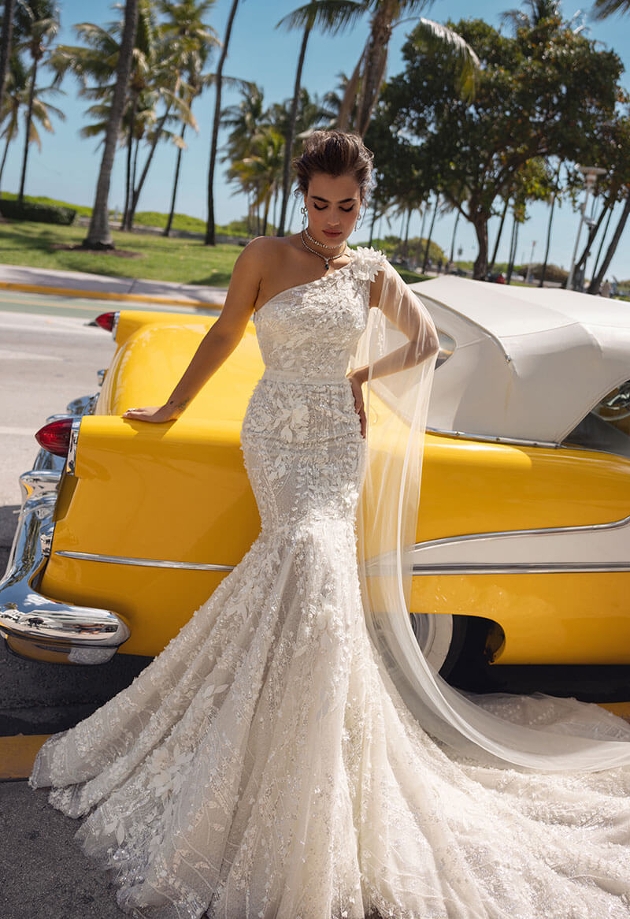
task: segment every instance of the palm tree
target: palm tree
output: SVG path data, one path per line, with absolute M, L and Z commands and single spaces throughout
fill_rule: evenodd
M 562 20 L 561 5 L 560 0 L 525 0 L 524 5 L 525 9 L 516 9 L 510 10 L 501 15 L 504 22 L 511 23 L 515 31 L 520 27 L 524 27 L 530 30 L 549 20 L 555 19 L 560 23 Z
M 251 153 L 247 156 L 234 162 L 228 171 L 228 178 L 232 181 L 238 181 L 243 189 L 253 193 L 253 204 L 255 208 L 263 207 L 263 218 L 260 233 L 266 236 L 269 220 L 269 216 L 272 200 L 276 197 L 281 187 L 284 144 L 283 134 L 272 124 L 262 125 L 253 143 Z
M 625 202 L 617 225 L 603 261 L 595 277 L 592 281 L 588 293 L 598 293 L 602 283 L 608 272 L 609 267 L 630 217 L 630 184 L 626 188 L 626 193 Z
M 18 5 L 15 12 L 20 31 L 25 35 L 24 44 L 20 43 L 30 55 L 32 64 L 29 81 L 29 95 L 27 108 L 24 150 L 18 198 L 18 202 L 21 206 L 23 202 L 29 149 L 33 138 L 32 126 L 33 112 L 38 68 L 46 53 L 47 47 L 52 43 L 59 29 L 59 11 L 50 0 L 23 0 Z
M 87 21 L 73 27 L 83 44 L 77 46 L 59 45 L 50 58 L 59 81 L 70 71 L 81 83 L 80 95 L 95 101 L 87 113 L 97 119 L 95 123 L 81 130 L 82 136 L 95 136 L 106 131 L 109 120 L 116 73 L 120 55 L 124 22 L 117 21 L 105 27 Z M 124 215 L 124 225 L 129 228 L 130 212 L 135 184 L 135 167 L 140 143 L 146 137 L 155 121 L 156 96 L 151 94 L 157 75 L 160 55 L 156 47 L 157 41 L 156 25 L 150 0 L 138 0 L 138 20 L 133 50 L 132 63 L 121 128 L 127 147 L 126 180 Z
M 153 112 L 153 101 L 143 98 L 149 93 L 153 83 L 153 73 L 157 60 L 156 37 L 156 27 L 151 0 L 138 0 L 138 18 L 128 85 L 126 106 L 123 118 L 127 131 L 127 156 L 125 202 L 123 213 L 122 229 L 131 230 L 133 223 L 133 207 L 132 202 L 135 190 L 135 169 L 139 145 L 145 133 L 137 123 L 140 110 L 144 112 L 144 124 L 149 125 Z
M 176 163 L 169 215 L 164 232 L 165 237 L 170 234 L 175 209 L 182 154 L 185 147 L 184 138 L 186 128 L 193 123 L 191 111 L 193 103 L 212 82 L 212 76 L 204 71 L 212 51 L 219 43 L 215 30 L 203 22 L 204 18 L 214 6 L 216 0 L 159 0 L 159 10 L 166 18 L 160 27 L 160 33 L 164 41 L 170 44 L 172 51 L 173 65 L 181 79 L 180 86 L 181 97 L 188 110 L 189 118 L 183 119 L 179 136 L 175 141 L 177 148 Z
M 602 19 L 617 13 L 621 14 L 630 12 L 630 0 L 595 0 L 594 7 L 595 18 Z
M 228 179 L 239 183 L 248 200 L 248 230 L 251 235 L 261 234 L 261 225 L 259 211 L 262 200 L 260 193 L 261 178 L 259 169 L 256 165 L 257 144 L 263 133 L 269 126 L 269 112 L 265 109 L 263 89 L 254 83 L 241 88 L 241 102 L 227 108 L 222 112 L 221 121 L 222 126 L 231 129 L 225 144 L 225 153 L 221 160 L 230 162 Z
M 205 244 L 215 246 L 214 185 L 214 176 L 216 165 L 219 132 L 221 117 L 221 102 L 224 64 L 227 58 L 228 48 L 234 21 L 238 6 L 239 0 L 232 0 L 224 39 L 215 77 L 216 92 L 208 175 L 207 188 L 207 222 L 205 238 Z
M 56 86 L 38 88 L 32 93 L 28 71 L 23 62 L 17 55 L 13 55 L 4 96 L 3 108 L 0 112 L 0 121 L 4 126 L 1 136 L 5 143 L 0 169 L 0 186 L 10 144 L 18 134 L 20 115 L 24 112 L 25 126 L 28 120 L 27 115 L 30 107 L 29 143 L 34 143 L 41 150 L 41 139 L 38 129 L 38 125 L 50 133 L 54 131 L 51 121 L 51 114 L 65 120 L 65 114 L 46 99 L 48 95 L 61 92 Z
M 226 154 L 224 158 L 233 162 L 249 155 L 254 141 L 262 126 L 268 122 L 268 114 L 264 106 L 264 93 L 262 88 L 256 84 L 252 83 L 241 89 L 241 101 L 237 104 L 227 107 L 221 114 L 221 126 L 231 129 L 226 144 Z
M 102 159 L 97 184 L 94 204 L 88 233 L 83 243 L 84 248 L 97 249 L 110 249 L 114 248 L 109 226 L 108 203 L 110 184 L 117 143 L 123 116 L 133 57 L 133 52 L 138 22 L 139 0 L 126 0 L 123 32 L 118 59 L 116 83 L 114 88 Z
M 307 4 L 286 17 L 287 26 L 305 28 L 310 19 L 325 32 L 333 34 L 356 22 L 367 12 L 371 14 L 370 29 L 368 39 L 355 69 L 346 86 L 337 125 L 340 130 L 352 129 L 363 137 L 366 133 L 385 77 L 389 44 L 393 29 L 410 15 L 419 12 L 430 4 L 430 0 L 330 0 L 330 3 Z M 457 33 L 438 23 L 421 17 L 415 24 L 414 31 L 423 41 L 448 47 L 453 53 L 463 91 L 469 94 L 473 91 L 474 77 L 479 61 L 473 50 Z M 356 115 L 350 122 L 350 113 L 356 104 Z M 336 16 L 332 17 L 331 4 L 336 8 Z
M 307 6 L 301 8 L 303 14 L 300 18 L 300 26 L 303 30 L 295 78 L 289 118 L 285 135 L 281 212 L 277 234 L 283 237 L 285 230 L 286 217 L 291 183 L 291 166 L 301 88 L 302 73 L 310 34 L 317 21 L 325 23 L 328 31 L 333 32 L 340 30 L 343 26 L 347 11 L 348 4 L 337 0 L 312 0 Z M 294 27 L 294 13 L 278 22 L 277 27 L 284 26 L 290 29 Z
M 15 4 L 15 0 L 5 0 L 2 23 L 2 29 L 0 35 L 0 114 L 2 110 L 5 85 L 7 80 L 12 46 Z

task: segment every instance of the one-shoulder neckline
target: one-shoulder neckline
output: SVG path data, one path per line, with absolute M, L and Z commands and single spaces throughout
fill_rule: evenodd
M 275 294 L 253 312 L 253 320 L 270 303 L 282 296 L 293 291 L 316 284 L 331 278 L 340 272 L 344 272 L 354 264 L 357 254 L 353 252 L 351 259 L 346 265 L 336 269 L 331 273 L 325 273 L 320 277 L 308 282 L 304 282 L 300 284 L 290 286 Z

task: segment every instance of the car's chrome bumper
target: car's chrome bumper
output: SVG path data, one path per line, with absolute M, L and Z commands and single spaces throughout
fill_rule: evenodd
M 130 634 L 128 627 L 118 615 L 108 610 L 73 605 L 48 598 L 39 593 L 37 588 L 50 550 L 54 526 L 53 519 L 58 487 L 64 463 L 41 450 L 33 469 L 20 477 L 23 501 L 6 574 L 0 582 L 0 634 L 5 638 L 10 649 L 23 656 L 34 660 L 81 664 L 97 664 L 107 662 Z M 68 407 L 76 415 L 85 413 L 72 404 Z

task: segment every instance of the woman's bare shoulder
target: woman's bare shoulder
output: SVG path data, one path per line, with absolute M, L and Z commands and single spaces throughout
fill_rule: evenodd
M 260 259 L 266 261 L 270 258 L 280 257 L 285 254 L 287 247 L 294 247 L 290 237 L 268 237 L 263 236 L 256 237 L 249 242 L 242 253 L 244 256 L 247 252 L 249 258 L 254 259 Z

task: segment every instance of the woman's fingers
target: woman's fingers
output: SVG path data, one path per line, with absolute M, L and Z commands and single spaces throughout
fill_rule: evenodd
M 365 412 L 362 388 L 361 384 L 351 375 L 349 377 L 353 394 L 356 412 L 359 416 L 362 436 L 366 437 L 366 416 Z
M 172 420 L 170 413 L 164 410 L 164 407 L 142 407 L 138 408 L 130 408 L 124 412 L 122 418 L 130 420 L 137 420 L 156 423 L 161 423 Z

